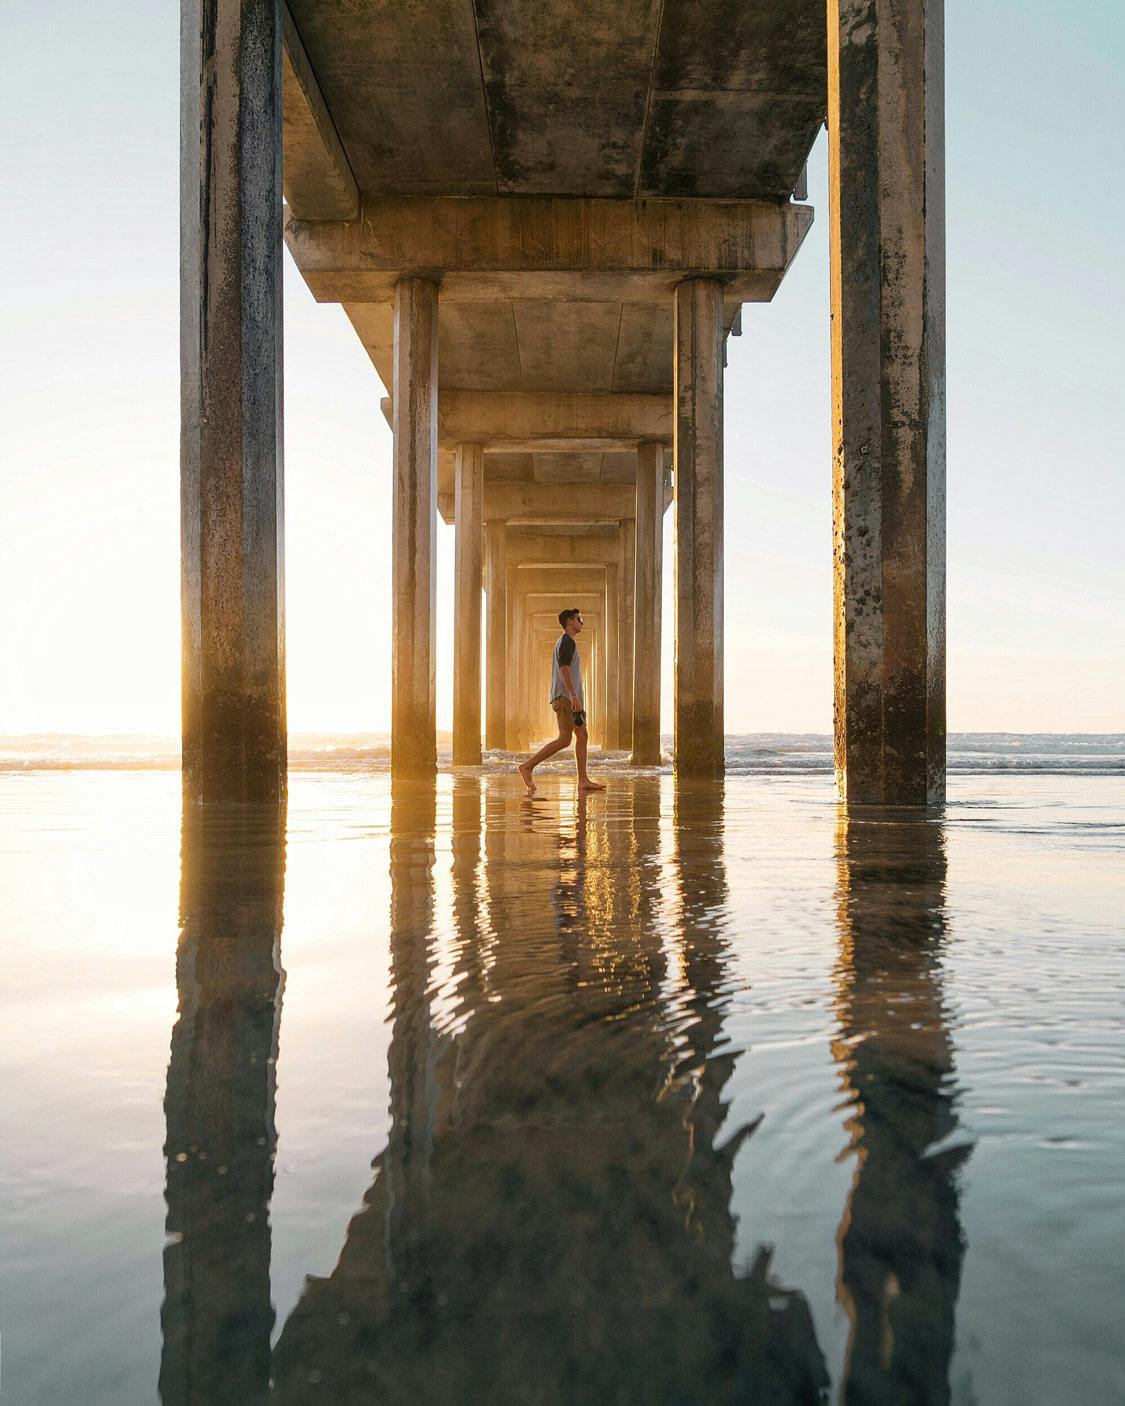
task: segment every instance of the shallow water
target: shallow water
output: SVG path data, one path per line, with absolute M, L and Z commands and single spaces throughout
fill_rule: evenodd
M 583 804 L 566 776 L 548 775 L 534 802 L 496 771 L 392 789 L 386 774 L 294 774 L 287 813 L 182 810 L 173 772 L 79 771 L 0 776 L 0 883 L 4 892 L 0 1317 L 3 1399 L 21 1403 L 244 1402 L 622 1403 L 803 1402 L 1109 1403 L 1125 1398 L 1125 1230 L 1121 1169 L 1125 1152 L 1125 780 L 1120 776 L 956 774 L 942 814 L 843 813 L 826 776 L 735 775 L 721 787 L 676 788 L 668 775 L 626 776 Z

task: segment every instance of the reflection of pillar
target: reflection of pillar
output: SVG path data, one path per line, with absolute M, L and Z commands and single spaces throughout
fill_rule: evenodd
M 436 771 L 435 628 L 438 297 L 436 285 L 422 278 L 403 278 L 395 286 L 394 311 L 392 427 L 393 435 L 392 577 L 392 772 L 398 776 L 429 776 Z
M 866 0 L 830 0 L 828 80 L 834 478 L 836 768 L 842 800 L 865 803 L 924 804 L 942 800 L 945 786 L 945 298 L 943 0 L 921 0 L 873 6 Z
M 434 911 L 433 877 L 436 798 L 433 782 L 398 783 L 392 790 L 389 855 L 390 891 L 391 1020 L 400 1036 L 389 1052 L 390 1109 L 397 1154 L 387 1162 L 388 1234 L 409 1237 L 411 1222 L 427 1199 L 428 1168 L 432 1147 L 434 1085 L 433 1038 L 429 978 Z
M 487 684 L 486 689 L 486 745 L 490 748 L 506 748 L 507 670 L 507 573 L 506 524 L 500 521 L 492 521 L 487 524 L 486 585 L 487 610 L 486 633 Z
M 279 7 L 273 0 L 250 0 L 223 8 L 216 23 L 214 4 L 183 0 L 181 89 L 181 519 L 183 771 L 187 793 L 194 801 L 277 801 L 285 791 L 284 586 L 282 417 L 281 50 Z
M 636 765 L 657 765 L 660 761 L 660 720 L 664 483 L 664 446 L 646 441 L 638 448 L 637 469 L 634 677 L 633 760 Z
M 728 898 L 723 829 L 724 796 L 722 787 L 686 784 L 677 786 L 674 805 L 676 874 L 680 903 L 679 933 L 683 979 L 683 1002 L 692 1016 L 684 1031 L 684 1064 L 689 1068 L 706 1068 L 708 1078 L 700 1081 L 698 1094 L 692 1105 L 693 1147 L 714 1147 L 727 1111 L 721 1093 L 734 1068 L 736 1051 L 717 1055 L 729 1003 L 724 978 L 733 956 L 724 918 Z M 741 1129 L 729 1148 L 730 1162 L 750 1129 Z M 724 1233 L 723 1252 L 729 1257 L 733 1251 L 733 1225 Z
M 619 574 L 619 619 L 616 625 L 619 640 L 620 664 L 618 746 L 630 750 L 633 744 L 634 682 L 634 651 L 636 564 L 635 560 L 636 524 L 632 519 L 625 519 L 621 527 L 621 564 Z
M 279 952 L 284 864 L 284 809 L 277 807 L 199 807 L 188 802 L 184 807 L 181 896 L 182 929 L 176 963 L 179 1012 L 172 1036 L 166 1098 L 167 1242 L 164 1254 L 163 1348 L 159 1387 L 164 1406 L 203 1406 L 264 1402 L 269 1392 L 271 1327 L 269 1204 L 273 1186 L 275 1075 L 282 981 Z
M 690 279 L 678 285 L 675 294 L 675 385 L 676 613 L 675 676 L 675 757 L 677 773 L 688 777 L 721 777 L 724 767 L 723 676 L 723 310 L 721 285 L 712 279 Z
M 478 765 L 481 760 L 481 602 L 482 580 L 484 455 L 481 445 L 465 443 L 458 446 L 455 473 L 454 706 L 452 760 L 455 765 Z
M 367 1401 L 374 1385 L 386 1400 L 440 1401 L 440 1386 L 430 1394 L 402 1392 L 395 1361 L 402 1348 L 393 1327 L 396 1314 L 425 1316 L 432 1306 L 427 1275 L 425 1230 L 435 1206 L 432 1191 L 434 1134 L 442 1112 L 441 1041 L 434 1028 L 431 981 L 433 959 L 435 787 L 431 780 L 396 782 L 392 789 L 390 821 L 390 911 L 391 1041 L 388 1052 L 391 1120 L 387 1146 L 374 1163 L 376 1176 L 349 1228 L 339 1259 L 330 1277 L 308 1276 L 300 1300 L 283 1327 L 274 1352 L 272 1403 L 296 1406 L 323 1394 L 325 1400 Z M 454 783 L 454 824 L 459 831 L 472 824 L 459 798 L 465 781 L 471 785 L 477 778 L 457 777 Z M 414 1337 L 405 1351 L 418 1373 L 426 1374 L 430 1361 Z M 463 874 L 467 860 L 461 846 L 471 842 L 471 833 L 462 833 L 454 849 L 454 869 Z
M 946 866 L 942 826 L 930 820 L 904 821 L 902 812 L 861 811 L 850 816 L 841 808 L 837 838 L 840 957 L 838 970 L 840 1030 L 834 1052 L 853 1107 L 848 1124 L 856 1171 L 839 1237 L 839 1296 L 852 1322 L 842 1400 L 851 1403 L 878 1401 L 947 1403 L 956 1306 L 963 1252 L 956 1173 L 968 1150 L 958 1134 L 953 1057 L 942 979 L 942 952 L 945 942 L 944 889 Z

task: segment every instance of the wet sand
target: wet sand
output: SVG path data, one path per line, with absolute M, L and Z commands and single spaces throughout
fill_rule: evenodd
M 1120 1169 L 1125 1151 L 1125 778 L 959 774 L 941 814 L 842 811 L 827 776 L 743 776 L 677 791 L 668 775 L 619 776 L 608 794 L 579 798 L 568 776 L 539 772 L 536 799 L 500 770 L 392 789 L 386 775 L 294 774 L 287 813 L 182 810 L 174 773 L 73 771 L 0 776 L 0 868 L 5 898 L 0 1307 L 4 1392 L 16 1401 L 641 1401 L 1110 1402 L 1125 1393 Z

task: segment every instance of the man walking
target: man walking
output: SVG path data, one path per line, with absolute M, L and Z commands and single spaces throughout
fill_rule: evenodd
M 549 701 L 558 719 L 559 735 L 517 768 L 530 796 L 537 794 L 532 774 L 537 765 L 570 745 L 573 736 L 575 742 L 579 792 L 604 791 L 605 786 L 590 779 L 587 770 L 588 731 L 586 718 L 580 657 L 576 640 L 584 625 L 579 609 L 568 609 L 560 612 L 558 619 L 564 631 L 554 647 Z

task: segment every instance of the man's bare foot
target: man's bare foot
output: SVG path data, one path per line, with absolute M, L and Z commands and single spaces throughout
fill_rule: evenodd
M 598 791 L 603 791 L 608 788 L 603 784 L 594 782 L 588 776 L 579 782 L 578 789 L 581 792 Z
M 533 796 L 537 794 L 537 788 L 533 781 L 531 771 L 527 768 L 527 764 L 524 763 L 517 766 L 517 770 L 526 787 L 528 796 Z

